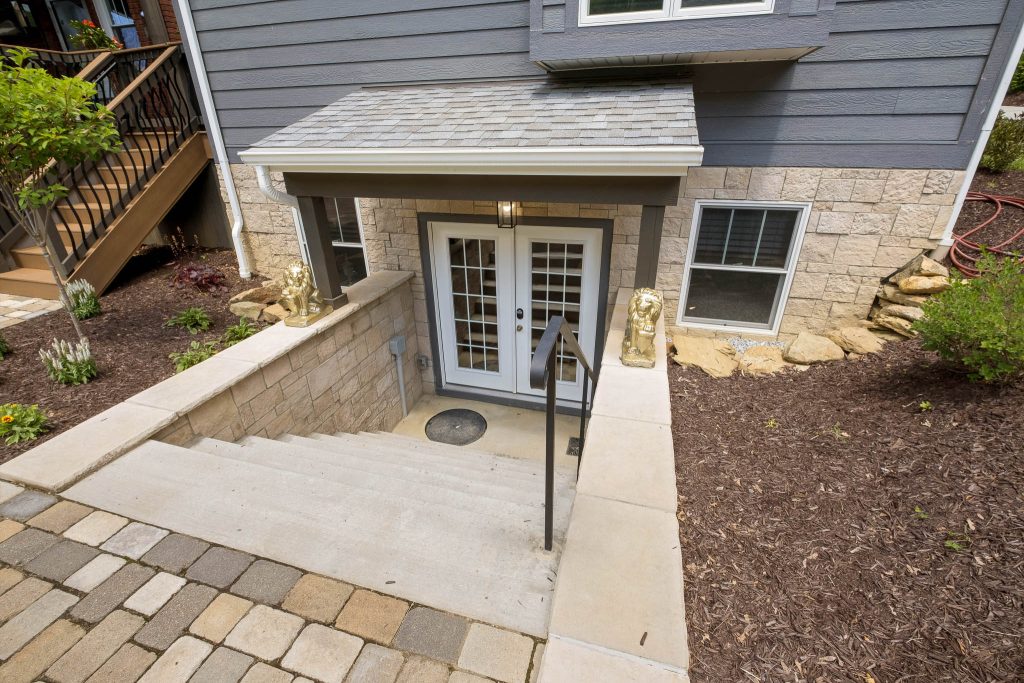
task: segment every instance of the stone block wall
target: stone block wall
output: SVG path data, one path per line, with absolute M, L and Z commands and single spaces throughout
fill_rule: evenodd
M 721 199 L 808 202 L 812 207 L 795 275 L 779 334 L 786 339 L 805 329 L 820 332 L 839 323 L 866 318 L 881 278 L 888 276 L 918 254 L 937 247 L 965 176 L 962 171 L 802 168 L 697 167 L 683 179 L 678 204 L 666 208 L 657 285 L 665 297 L 665 316 L 671 326 L 676 321 L 695 203 L 699 199 Z M 480 214 L 483 223 L 494 220 L 494 202 L 364 198 L 359 201 L 370 270 L 400 270 L 414 273 L 412 285 L 420 349 L 429 355 L 429 331 L 418 232 L 418 213 Z M 641 207 L 634 205 L 524 203 L 522 223 L 532 216 L 602 218 L 614 221 L 608 296 L 633 284 L 638 247 Z M 258 216 L 250 241 L 257 270 L 269 272 L 298 253 L 290 211 L 283 228 L 266 225 L 278 218 L 274 212 L 252 206 L 247 210 Z M 257 201 L 266 202 L 255 183 L 255 175 L 248 171 Z M 433 386 L 432 371 L 422 371 L 427 387 Z M 695 329 L 695 334 L 716 334 Z
M 251 346 L 243 351 L 247 358 L 259 357 L 262 340 L 267 354 L 256 369 L 185 413 L 154 438 L 179 445 L 203 435 L 232 442 L 248 434 L 272 439 L 280 435 L 391 430 L 402 418 L 396 366 L 388 347 L 388 339 L 398 334 L 408 337 L 403 367 L 408 405 L 414 405 L 422 393 L 422 384 L 414 365 L 418 348 L 414 325 L 412 292 L 407 280 L 377 297 L 382 285 L 372 277 L 355 287 L 348 304 L 321 321 L 311 335 L 292 347 L 282 350 L 280 341 L 271 335 L 260 341 L 269 330 L 241 343 Z M 202 367 L 197 365 L 195 382 L 203 383 Z M 388 274 L 375 276 L 388 284 Z M 228 350 L 204 363 L 214 362 Z

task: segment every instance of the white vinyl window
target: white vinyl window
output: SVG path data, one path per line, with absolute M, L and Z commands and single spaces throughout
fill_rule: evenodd
M 348 198 L 333 198 L 325 197 L 321 199 L 324 203 L 331 240 L 333 253 L 342 286 L 347 287 L 367 277 L 368 270 L 363 239 L 363 232 L 356 199 Z
M 775 0 L 580 0 L 580 12 L 579 21 L 581 25 L 593 25 L 700 18 L 722 17 L 753 14 L 772 13 Z
M 696 203 L 677 321 L 682 326 L 777 334 L 794 272 L 810 208 L 810 204 L 742 202 L 703 200 Z

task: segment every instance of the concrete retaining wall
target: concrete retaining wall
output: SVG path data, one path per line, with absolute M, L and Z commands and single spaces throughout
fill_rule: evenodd
M 292 328 L 280 323 L 132 397 L 0 466 L 0 478 L 54 491 L 62 489 L 147 440 L 156 439 L 181 444 L 199 435 L 232 441 L 246 434 L 273 438 L 285 432 L 303 435 L 315 432 L 390 430 L 402 418 L 395 363 L 388 349 L 388 340 L 399 333 L 407 338 L 404 369 L 407 403 L 413 406 L 423 391 L 415 365 L 417 346 L 409 273 L 393 271 L 374 274 L 348 290 L 349 303 L 306 328 Z

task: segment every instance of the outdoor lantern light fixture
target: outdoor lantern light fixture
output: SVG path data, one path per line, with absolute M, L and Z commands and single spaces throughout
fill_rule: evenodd
M 517 214 L 519 207 L 518 202 L 508 201 L 497 201 L 497 226 L 500 228 L 515 228 L 517 220 Z

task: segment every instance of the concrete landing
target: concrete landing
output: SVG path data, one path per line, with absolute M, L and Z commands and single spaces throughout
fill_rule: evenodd
M 331 441 L 339 451 L 335 460 L 322 444 L 257 440 L 234 445 L 207 439 L 190 449 L 149 441 L 64 492 L 65 497 L 135 519 L 495 625 L 546 638 L 558 557 L 571 507 L 573 476 L 560 476 L 556 502 L 556 550 L 543 552 L 543 475 L 533 477 L 530 469 L 542 464 L 484 454 L 465 458 L 465 476 L 457 477 L 460 459 L 424 450 L 402 448 L 403 439 L 380 434 L 380 448 L 348 448 Z

